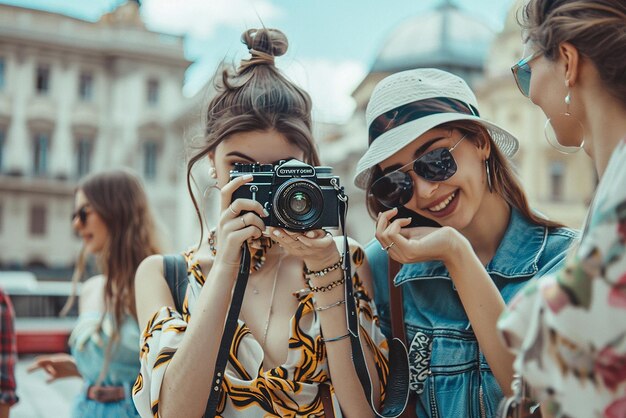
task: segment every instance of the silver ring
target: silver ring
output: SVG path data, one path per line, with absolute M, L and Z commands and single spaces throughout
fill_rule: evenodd
M 390 244 L 384 247 L 381 248 L 385 251 L 389 251 L 388 250 L 395 245 L 395 242 L 392 241 Z
M 242 216 L 240 219 L 242 220 L 244 227 L 244 228 L 248 226 L 245 221 L 244 217 Z
M 239 214 L 233 210 L 232 207 L 232 202 L 230 206 L 229 204 L 229 207 L 228 207 L 231 212 L 236 216 Z

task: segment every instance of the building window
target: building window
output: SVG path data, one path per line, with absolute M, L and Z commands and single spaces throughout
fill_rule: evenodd
M 5 145 L 6 131 L 4 127 L 0 126 L 0 172 L 4 171 L 3 170 L 3 166 L 5 154 Z
M 159 84 L 158 80 L 154 79 L 150 79 L 147 83 L 147 102 L 148 104 L 153 106 L 157 104 L 159 99 Z
M 40 176 L 47 174 L 48 168 L 48 159 L 50 143 L 50 139 L 48 134 L 44 133 L 37 133 L 34 138 L 34 152 L 33 156 L 34 158 L 33 163 L 34 161 L 33 171 L 35 175 Z
M 40 236 L 46 234 L 47 221 L 47 214 L 46 207 L 41 205 L 36 205 L 31 207 L 30 214 L 30 234 L 34 236 Z
M 152 141 L 144 143 L 144 175 L 146 179 L 151 180 L 155 179 L 157 175 L 157 166 L 158 150 L 158 146 L 156 142 Z
M 88 102 L 92 100 L 93 96 L 93 75 L 88 72 L 84 72 L 80 74 L 79 83 L 79 96 L 80 100 Z
M 36 81 L 36 90 L 37 94 L 43 95 L 47 95 L 49 91 L 50 87 L 50 70 L 48 66 L 37 66 Z
M 561 161 L 550 161 L 550 195 L 551 200 L 556 201 L 561 201 L 563 198 L 564 180 L 565 164 Z
M 83 137 L 78 140 L 77 145 L 77 169 L 76 173 L 79 178 L 84 176 L 90 172 L 91 166 L 91 161 L 93 145 L 93 142 L 91 138 Z
M 5 70 L 6 66 L 5 63 L 5 59 L 2 57 L 0 57 L 0 90 L 3 90 L 5 85 Z

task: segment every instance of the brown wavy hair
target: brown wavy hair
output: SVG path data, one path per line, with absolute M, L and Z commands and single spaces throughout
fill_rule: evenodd
M 285 54 L 288 47 L 287 37 L 279 29 L 248 29 L 241 38 L 251 55 L 251 59 L 242 60 L 238 68 L 227 68 L 218 72 L 214 77 L 216 94 L 208 104 L 204 137 L 202 146 L 191 157 L 187 165 L 187 184 L 201 227 L 203 222 L 200 210 L 192 188 L 192 168 L 200 160 L 216 149 L 217 145 L 236 133 L 273 130 L 285 136 L 287 140 L 300 148 L 304 152 L 306 164 L 320 165 L 318 151 L 312 135 L 311 100 L 307 92 L 286 78 L 274 64 L 274 59 Z
M 491 142 L 491 152 L 488 161 L 493 192 L 499 195 L 511 206 L 519 210 L 524 217 L 534 224 L 551 228 L 563 227 L 563 225 L 540 216 L 530 208 L 526 195 L 514 170 L 513 166 L 495 144 L 486 128 L 482 124 L 471 121 L 454 121 L 437 126 L 436 128 L 460 131 L 462 135 L 467 135 L 467 139 L 479 146 L 484 146 L 487 142 Z M 378 213 L 387 210 L 370 192 L 373 182 L 382 175 L 380 168 L 376 166 L 373 174 L 370 178 L 367 185 L 367 206 L 370 216 L 375 220 Z M 427 218 L 425 223 L 434 225 L 434 221 Z
M 98 264 L 106 279 L 104 294 L 105 311 L 100 321 L 99 332 L 106 314 L 112 315 L 114 322 L 111 338 L 106 349 L 105 364 L 99 378 L 103 378 L 109 363 L 112 345 L 119 339 L 119 328 L 123 322 L 125 314 L 130 314 L 136 319 L 134 280 L 136 271 L 140 263 L 148 256 L 162 252 L 155 223 L 144 189 L 140 180 L 132 171 L 124 169 L 117 169 L 92 174 L 84 178 L 76 189 L 83 192 L 91 208 L 98 214 L 105 224 L 108 232 L 108 239 L 101 253 L 97 255 Z M 78 259 L 72 280 L 75 285 L 83 277 L 85 269 L 85 252 L 83 247 Z M 67 312 L 74 302 L 75 292 L 64 306 L 63 313 Z
M 555 60 L 558 56 L 558 49 L 560 44 L 568 42 L 575 46 L 581 55 L 592 62 L 607 90 L 622 103 L 626 105 L 626 2 L 622 0 L 531 0 L 522 10 L 522 25 L 525 31 L 526 41 L 531 41 L 549 60 Z

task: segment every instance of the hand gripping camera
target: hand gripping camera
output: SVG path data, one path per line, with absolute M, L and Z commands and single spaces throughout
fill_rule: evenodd
M 277 165 L 256 163 L 252 164 L 236 163 L 234 169 L 230 173 L 231 179 L 248 174 L 253 174 L 253 179 L 235 191 L 231 199 L 244 198 L 255 200 L 261 203 L 270 215 L 265 222 L 267 226 L 278 227 L 297 231 L 339 227 L 339 176 L 333 176 L 331 167 L 320 166 L 314 167 L 298 160 L 294 159 L 286 162 L 282 159 Z

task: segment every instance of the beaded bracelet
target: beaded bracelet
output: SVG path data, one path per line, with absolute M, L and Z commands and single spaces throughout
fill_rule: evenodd
M 309 288 L 312 292 L 325 292 L 329 291 L 338 286 L 345 283 L 345 277 L 342 277 L 342 278 L 335 281 L 325 286 L 313 287 L 310 284 L 310 282 L 306 282 Z
M 322 339 L 325 343 L 329 342 L 333 342 L 341 340 L 349 337 L 350 335 L 349 331 L 347 334 L 332 338 L 326 339 L 328 338 L 322 338 Z
M 319 277 L 323 276 L 341 267 L 341 266 L 343 262 L 343 256 L 341 256 L 339 260 L 339 261 L 332 265 L 323 269 L 316 271 L 312 271 L 307 268 L 305 264 L 304 268 L 304 272 L 306 276 L 310 276 Z
M 343 299 L 330 305 L 324 306 L 316 306 L 315 309 L 317 311 L 322 311 L 345 304 L 345 299 Z

